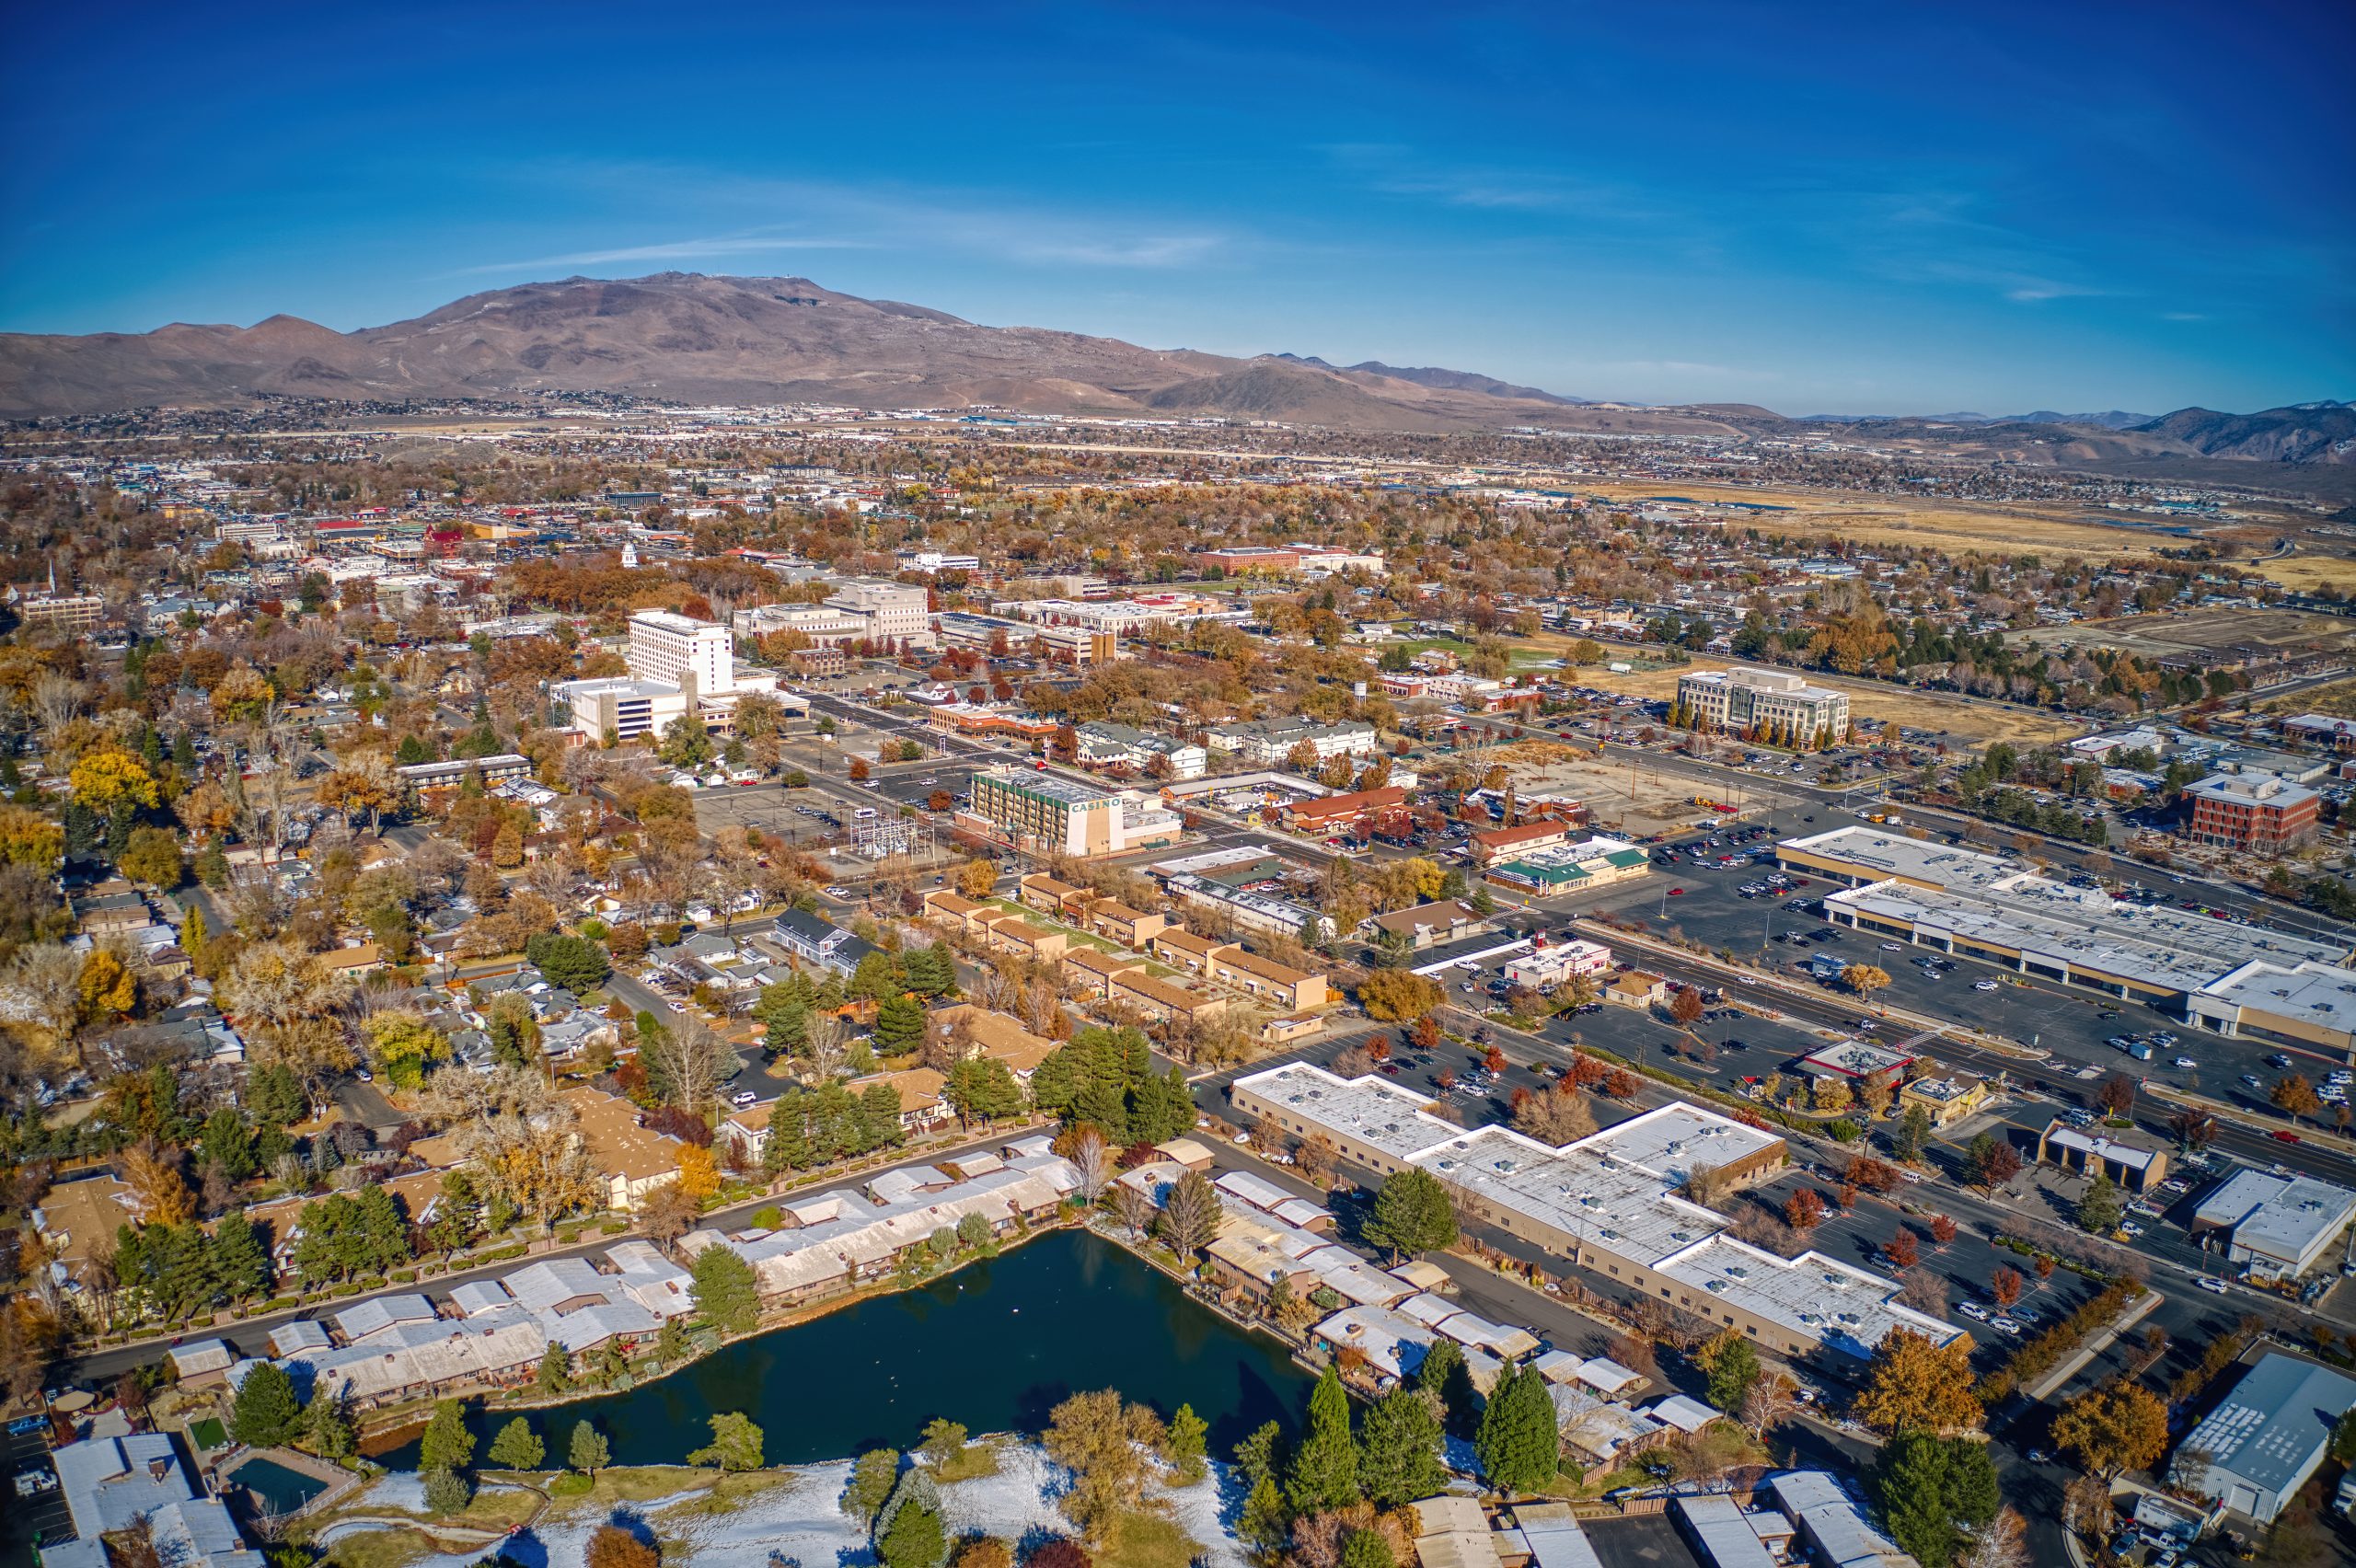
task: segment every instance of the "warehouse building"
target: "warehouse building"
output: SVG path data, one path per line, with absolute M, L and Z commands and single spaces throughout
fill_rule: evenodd
M 2356 970 L 2312 960 L 2287 965 L 2254 958 L 2201 988 L 2189 998 L 2189 1020 L 2215 1032 L 2330 1052 L 2356 1061 Z
M 2244 1374 L 2235 1389 L 2179 1444 L 2169 1480 L 2176 1486 L 2220 1501 L 2227 1509 L 2269 1525 L 2320 1467 L 2338 1419 L 2356 1404 L 2356 1380 L 2306 1361 L 2278 1354 L 2268 1354 Z

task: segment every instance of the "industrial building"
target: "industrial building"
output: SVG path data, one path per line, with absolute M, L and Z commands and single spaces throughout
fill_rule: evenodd
M 2198 1205 L 2189 1228 L 2195 1236 L 2227 1231 L 2227 1259 L 2260 1277 L 2297 1278 L 2315 1267 L 2356 1221 L 2356 1192 L 2310 1177 L 2275 1175 L 2255 1169 L 2245 1169 Z
M 2232 1392 L 2179 1443 L 2169 1478 L 2173 1485 L 2220 1501 L 2228 1510 L 2269 1525 L 2320 1467 L 2337 1420 L 2356 1404 L 2356 1380 L 2307 1361 L 2279 1354 L 2267 1354 L 2243 1375 Z

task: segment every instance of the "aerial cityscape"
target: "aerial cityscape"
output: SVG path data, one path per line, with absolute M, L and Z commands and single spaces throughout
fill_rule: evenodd
M 1822 7 L 1154 10 L 637 11 L 45 14 L 17 27 L 0 321 L 0 1565 L 159 1568 L 2312 1568 L 2356 1562 L 2356 13 L 2319 6 Z

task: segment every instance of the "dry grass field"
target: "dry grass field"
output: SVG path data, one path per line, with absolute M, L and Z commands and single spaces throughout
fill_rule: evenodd
M 2315 713 L 2335 717 L 2356 718 L 2356 677 L 2308 688 L 2262 704 L 2261 710 L 2270 713 L 2287 715 Z
M 1806 671 L 1809 682 L 1848 692 L 1856 718 L 1946 732 L 1952 745 L 1978 747 L 1998 740 L 2018 744 L 2037 744 L 2083 734 L 2085 725 L 2058 716 L 1953 694 L 1910 690 L 1872 681 L 1854 680 Z M 1562 677 L 1571 683 L 1647 698 L 1673 698 L 1680 669 L 1666 668 L 1615 674 L 1600 666 L 1562 671 Z M 1519 640 L 1547 645 L 1550 653 L 1561 654 L 1576 640 L 1551 633 Z M 1606 646 L 1611 659 L 1645 657 L 1645 650 Z M 1714 658 L 1697 660 L 1684 670 L 1718 668 L 1730 662 Z
M 2024 550 L 2100 557 L 2143 552 L 2165 539 L 2132 529 L 2106 527 L 2079 522 L 2084 507 L 2017 508 L 1793 490 L 1731 488 L 1664 481 L 1643 483 L 1580 480 L 1579 488 L 1607 496 L 1633 501 L 1670 492 L 1698 501 L 1784 507 L 1789 511 L 1761 514 L 1754 525 L 1763 530 L 1800 533 L 1824 532 L 1861 542 L 1925 546 L 1950 551 L 2014 554 Z
M 2158 657 L 2252 645 L 2279 650 L 2350 648 L 2356 645 L 2356 619 L 2286 609 L 2221 608 L 2118 617 L 2019 633 L 2019 640 L 2047 647 L 2098 643 L 2144 656 Z

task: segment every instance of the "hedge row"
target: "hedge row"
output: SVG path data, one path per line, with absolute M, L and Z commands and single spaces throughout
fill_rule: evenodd
M 2048 1371 L 2098 1332 L 2110 1325 L 2125 1309 L 2142 1295 L 2144 1286 L 2130 1282 L 2115 1282 L 2080 1306 L 2066 1318 L 2023 1344 L 2007 1363 L 1983 1378 L 1980 1391 L 1982 1401 L 1992 1405 Z

